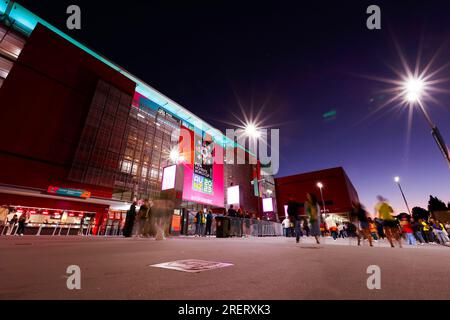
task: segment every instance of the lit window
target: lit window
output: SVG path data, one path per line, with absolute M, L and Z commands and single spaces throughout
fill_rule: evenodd
M 132 162 L 124 160 L 126 161 L 122 161 L 121 170 L 122 172 L 126 172 L 126 173 L 130 172 L 131 167 L 131 163 Z

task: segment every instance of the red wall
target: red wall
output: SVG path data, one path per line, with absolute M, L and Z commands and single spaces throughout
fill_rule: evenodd
M 0 183 L 19 185 L 45 189 L 50 185 L 70 187 L 81 187 L 66 180 L 68 175 L 95 89 L 99 77 L 130 95 L 134 93 L 135 86 L 133 82 L 39 24 L 33 32 L 0 91 L 0 119 L 2 119 L 2 137 L 0 141 Z M 93 186 L 83 186 L 95 196 L 111 196 L 112 191 L 105 188 Z
M 352 201 L 358 201 L 358 196 L 356 191 L 347 176 L 342 167 L 318 171 L 279 178 L 275 179 L 278 213 L 280 217 L 284 217 L 284 207 L 291 197 L 296 201 L 303 203 L 306 201 L 306 196 L 307 192 L 316 194 L 322 208 L 322 203 L 320 194 L 320 190 L 317 186 L 318 181 L 323 184 L 323 195 L 326 209 L 333 213 L 345 213 L 350 211 Z M 327 202 L 333 203 L 327 206 Z

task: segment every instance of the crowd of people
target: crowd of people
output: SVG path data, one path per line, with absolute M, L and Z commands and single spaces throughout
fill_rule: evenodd
M 373 246 L 373 242 L 382 239 L 386 239 L 391 247 L 395 247 L 395 242 L 402 248 L 402 240 L 411 245 L 439 244 L 444 245 L 449 242 L 450 223 L 445 224 L 438 220 L 433 218 L 415 218 L 405 214 L 394 216 L 392 207 L 389 205 L 388 201 L 381 196 L 376 197 L 378 201 L 375 207 L 375 218 L 372 218 L 362 204 L 358 203 L 353 203 L 349 221 L 339 223 L 335 221 L 331 215 L 327 215 L 323 216 L 320 212 L 320 207 L 315 194 L 308 193 L 306 202 L 304 204 L 304 214 L 300 215 L 300 204 L 292 199 L 289 200 L 287 211 L 287 216 L 282 223 L 285 237 L 295 237 L 297 244 L 302 236 L 313 236 L 318 245 L 321 237 L 331 236 L 335 241 L 339 238 L 355 237 L 359 246 L 363 240 L 367 240 L 370 246 Z

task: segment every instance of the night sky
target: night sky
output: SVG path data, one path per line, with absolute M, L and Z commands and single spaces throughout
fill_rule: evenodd
M 358 191 L 361 200 L 371 211 L 379 193 L 389 199 L 397 212 L 406 210 L 393 177 L 398 175 L 411 206 L 426 206 L 430 193 L 450 202 L 450 171 L 436 145 L 425 120 L 418 110 L 414 110 L 410 133 L 408 135 L 408 108 L 391 104 L 370 115 L 391 96 L 383 91 L 392 86 L 366 77 L 398 78 L 391 67 L 400 68 L 400 59 L 394 44 L 398 43 L 411 65 L 415 63 L 419 47 L 423 49 L 421 62 L 425 63 L 441 48 L 432 67 L 436 68 L 450 62 L 450 4 L 446 1 L 317 1 L 272 2 L 226 1 L 141 1 L 35 1 L 17 1 L 67 33 L 118 64 L 221 130 L 232 127 L 230 123 L 238 124 L 236 117 L 243 118 L 240 104 L 249 118 L 261 113 L 262 125 L 280 129 L 281 176 L 338 166 L 343 166 Z M 449 94 L 441 93 L 434 96 L 441 103 L 427 103 L 427 109 L 449 145 L 450 141 L 450 115 Z M 66 30 L 66 6 L 77 3 L 82 9 L 82 29 L 77 31 Z M 374 3 L 381 7 L 382 29 L 373 31 L 366 28 L 366 7 Z M 439 78 L 450 78 L 450 66 L 438 74 Z M 323 115 L 331 111 L 337 112 L 334 117 L 325 120 Z M 440 88 L 450 90 L 450 81 L 440 83 Z

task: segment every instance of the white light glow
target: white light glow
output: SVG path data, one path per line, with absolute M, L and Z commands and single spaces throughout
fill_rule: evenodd
M 260 133 L 257 127 L 252 123 L 248 123 L 245 127 L 245 134 L 250 137 L 255 138 L 256 138 L 260 137 Z
M 323 184 L 320 182 L 318 182 L 317 185 L 319 188 L 323 188 Z
M 394 180 L 397 184 L 400 180 L 400 177 L 396 176 L 394 179 Z
M 171 161 L 176 163 L 177 162 L 179 161 L 180 155 L 178 150 L 176 149 L 172 149 L 169 156 Z
M 419 101 L 421 97 L 424 90 L 424 83 L 421 79 L 417 78 L 409 78 L 406 82 L 404 86 L 405 92 L 405 99 L 410 102 L 414 102 Z

